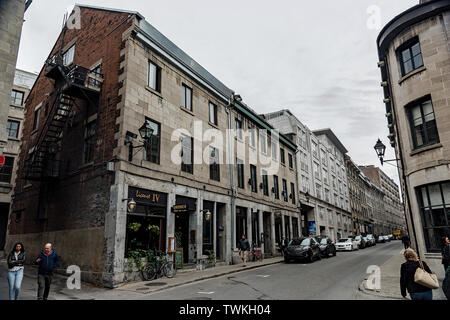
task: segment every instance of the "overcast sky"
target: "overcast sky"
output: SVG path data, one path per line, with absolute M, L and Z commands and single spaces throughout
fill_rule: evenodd
M 288 107 L 311 130 L 330 127 L 346 147 L 355 163 L 362 165 L 380 165 L 373 148 L 379 136 L 387 147 L 386 158 L 393 159 L 394 155 L 387 138 L 388 132 L 379 70 L 377 64 L 376 38 L 380 30 L 377 26 L 378 16 L 381 27 L 401 12 L 419 3 L 419 0 L 328 0 L 322 1 L 288 0 L 273 1 L 263 0 L 193 0 L 189 1 L 175 0 L 158 1 L 150 0 L 113 0 L 85 1 L 81 0 L 77 3 L 139 11 L 149 22 L 227 86 L 241 95 L 246 103 L 259 113 L 265 113 Z M 39 72 L 61 29 L 64 12 L 75 2 L 67 0 L 35 0 L 26 12 L 17 67 L 29 71 Z M 383 170 L 398 182 L 397 168 L 386 164 Z

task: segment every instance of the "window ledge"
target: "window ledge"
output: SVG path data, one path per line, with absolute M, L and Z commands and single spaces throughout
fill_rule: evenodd
M 23 185 L 23 189 L 27 189 L 32 187 L 32 184 L 28 184 L 24 186 Z
M 8 137 L 8 140 L 11 141 L 20 142 L 20 139 L 12 137 Z
M 157 91 L 148 86 L 145 86 L 145 89 L 150 92 L 154 94 L 160 98 L 163 99 L 163 98 L 160 92 Z
M 419 68 L 413 71 L 412 71 L 401 78 L 398 82 L 399 86 L 400 85 L 406 80 L 415 75 L 427 70 L 425 66 L 423 66 Z
M 0 183 L 0 187 L 9 188 L 13 188 L 13 185 L 11 183 L 1 182 Z
M 94 165 L 94 163 L 92 160 L 91 162 L 84 164 L 78 167 L 78 170 L 80 170 L 90 167 Z
M 208 120 L 208 124 L 213 127 L 219 130 L 220 130 L 218 126 L 218 125 L 215 124 L 209 121 Z
M 428 145 L 430 146 L 421 147 L 420 149 L 416 149 L 411 152 L 410 155 L 411 156 L 413 156 L 419 154 L 423 152 L 429 151 L 435 149 L 441 148 L 443 147 L 441 143 L 437 143 L 439 144 Z
M 195 114 L 193 112 L 182 106 L 180 106 L 180 109 L 189 114 L 193 116 L 195 116 Z

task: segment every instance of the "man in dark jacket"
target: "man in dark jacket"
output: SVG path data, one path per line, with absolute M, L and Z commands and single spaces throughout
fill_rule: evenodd
M 408 249 L 404 251 L 404 255 L 406 262 L 401 265 L 401 276 L 400 280 L 401 294 L 405 299 L 408 291 L 410 295 L 412 300 L 432 300 L 433 294 L 431 289 L 415 282 L 414 278 L 417 268 L 420 268 L 420 263 L 418 259 L 417 255 L 412 249 Z M 423 267 L 425 271 L 431 274 L 432 272 L 426 263 L 422 260 Z
M 250 250 L 250 245 L 245 235 L 242 235 L 242 237 L 239 241 L 237 245 L 237 248 L 238 246 L 240 256 L 243 262 L 243 267 L 247 266 L 246 265 L 248 254 L 248 253 Z
M 409 237 L 407 233 L 405 233 L 402 237 L 402 241 L 404 245 L 405 250 L 409 248 L 410 246 L 410 241 Z
M 285 236 L 283 236 L 280 243 L 280 248 L 283 255 L 284 256 L 285 251 L 288 245 L 287 241 Z
M 450 241 L 448 237 L 444 237 L 443 239 L 442 256 L 442 263 L 444 266 L 444 272 L 446 272 L 449 266 L 450 262 Z
M 38 274 L 38 300 L 47 300 L 49 293 L 54 269 L 60 266 L 60 257 L 56 252 L 52 250 L 52 244 L 47 243 L 44 248 L 35 261 L 35 263 L 39 265 Z

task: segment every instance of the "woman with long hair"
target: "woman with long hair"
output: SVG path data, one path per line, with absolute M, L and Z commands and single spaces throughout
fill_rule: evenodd
M 24 247 L 22 243 L 18 242 L 14 246 L 8 257 L 7 261 L 8 265 L 8 274 L 9 294 L 10 300 L 17 300 L 19 296 L 21 288 L 21 285 L 23 277 L 24 266 L 26 258 L 25 251 Z
M 431 289 L 415 282 L 414 278 L 417 268 L 420 268 L 420 263 L 417 255 L 415 251 L 409 248 L 404 251 L 404 257 L 406 262 L 401 265 L 401 277 L 400 281 L 401 293 L 405 299 L 408 291 L 412 300 L 433 300 L 433 294 Z M 426 272 L 431 273 L 432 272 L 426 263 L 422 261 L 423 266 Z

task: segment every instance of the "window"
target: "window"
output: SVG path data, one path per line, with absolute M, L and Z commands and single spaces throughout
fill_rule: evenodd
M 267 154 L 267 136 L 265 131 L 263 130 L 261 130 L 260 133 L 260 145 L 261 151 L 263 154 Z
M 209 102 L 209 122 L 213 124 L 218 125 L 217 110 L 217 105 L 211 102 Z
M 64 66 L 68 66 L 72 64 L 74 60 L 74 57 L 75 45 L 74 45 L 68 49 L 63 55 L 63 64 Z
M 34 114 L 33 131 L 37 129 L 39 125 L 40 111 L 41 111 L 40 108 L 39 108 L 35 110 Z
M 428 252 L 440 252 L 441 248 L 441 241 L 442 237 L 447 236 L 450 226 L 450 181 L 442 182 L 417 188 L 417 194 L 424 231 L 425 241 Z
M 263 193 L 265 196 L 269 196 L 269 192 L 268 181 L 267 171 L 266 170 L 262 170 L 262 177 L 263 189 Z
M 283 148 L 280 148 L 280 159 L 282 164 L 285 164 L 285 152 Z
M 321 186 L 318 184 L 316 184 L 316 194 L 317 198 L 322 199 L 322 197 Z
M 273 178 L 274 176 L 274 189 L 275 199 L 279 199 L 279 189 L 278 180 L 278 176 L 274 175 Z
M 283 198 L 285 202 L 288 202 L 288 198 L 287 181 L 284 179 L 282 179 L 283 190 L 282 195 L 283 193 Z
M 293 161 L 293 156 L 290 152 L 288 155 L 289 164 L 289 168 L 293 169 L 294 168 Z
M 277 144 L 276 140 L 272 139 L 271 141 L 271 145 L 272 159 L 276 161 L 278 160 L 278 142 Z
M 188 173 L 193 174 L 193 160 L 194 156 L 193 143 L 193 138 L 182 134 L 181 137 L 182 150 L 181 155 L 182 159 L 181 168 L 182 171 Z
M 399 58 L 401 67 L 402 75 L 404 76 L 413 71 L 423 66 L 424 65 L 419 41 L 417 37 L 415 37 L 401 46 L 398 50 Z
M 149 138 L 146 144 L 145 149 L 145 160 L 149 161 L 156 164 L 160 164 L 160 154 L 161 132 L 161 125 L 158 123 L 150 119 L 146 118 L 146 123 L 152 128 L 153 132 L 152 136 Z
M 102 82 L 92 77 L 89 77 L 88 79 L 88 83 L 89 85 L 100 89 Z M 102 77 L 101 72 L 101 64 L 91 70 L 91 73 L 98 77 Z M 46 111 L 45 111 L 47 114 L 47 107 L 46 105 Z
M 15 90 L 12 90 L 11 95 L 11 101 L 10 99 L 11 104 L 19 106 L 23 106 L 24 92 Z
M 182 107 L 186 108 L 187 110 L 192 111 L 192 89 L 187 86 L 184 84 L 182 84 Z
M 320 180 L 320 171 L 319 166 L 315 161 L 314 164 L 314 174 L 315 178 Z
M 252 165 L 250 165 L 251 181 L 251 188 L 252 192 L 258 193 L 257 192 L 257 181 L 256 170 L 256 166 Z
M 291 199 L 293 204 L 297 203 L 296 202 L 295 191 L 295 187 L 294 183 L 290 183 L 291 189 Z
M 92 121 L 86 125 L 84 139 L 84 143 L 83 162 L 84 164 L 89 163 L 93 161 L 95 143 L 96 127 L 96 121 Z
M 161 92 L 161 68 L 151 61 L 149 61 L 148 70 L 148 81 L 147 86 L 158 92 Z
M 243 139 L 242 124 L 242 120 L 235 118 L 235 123 L 236 137 L 241 140 Z
M 237 166 L 238 182 L 238 187 L 242 189 L 246 188 L 245 187 L 244 182 L 244 164 L 242 160 L 238 159 L 236 161 Z
M 314 142 L 312 142 L 312 145 L 313 155 L 316 159 L 317 158 L 319 157 L 318 152 L 317 144 Z
M 11 183 L 12 174 L 14 163 L 14 157 L 10 157 L 6 156 L 5 159 L 5 164 L 2 166 L 0 166 L 0 182 L 5 183 Z
M 218 148 L 210 147 L 210 178 L 211 180 L 220 181 L 220 171 L 219 156 L 219 152 Z
M 426 99 L 418 102 L 416 102 L 409 106 L 407 106 L 407 111 L 410 123 L 411 130 L 414 149 L 433 144 L 439 143 L 439 138 L 432 103 L 428 96 Z
M 8 120 L 7 123 L 7 129 L 8 137 L 13 138 L 18 138 L 19 133 L 19 129 L 20 123 L 19 121 Z
M 250 140 L 249 144 L 250 142 L 250 147 L 255 148 L 256 146 L 256 131 L 254 127 L 255 126 L 249 125 Z

